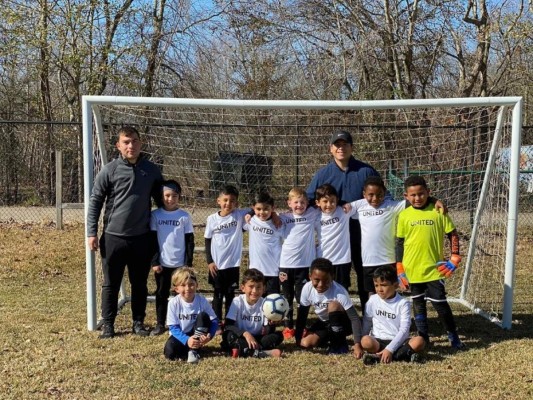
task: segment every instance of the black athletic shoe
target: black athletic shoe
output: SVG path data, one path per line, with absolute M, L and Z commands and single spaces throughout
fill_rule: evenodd
M 132 330 L 133 334 L 144 337 L 149 335 L 150 333 L 144 326 L 143 322 L 141 321 L 134 321 L 133 323 Z
M 365 353 L 362 360 L 364 365 L 372 365 L 377 364 L 380 362 L 380 358 L 376 355 L 375 354 Z
M 101 339 L 110 339 L 114 337 L 115 335 L 114 327 L 113 324 L 104 324 L 102 327 L 102 331 L 99 337 Z
M 410 357 L 410 362 L 413 363 L 417 363 L 421 364 L 425 362 L 425 361 L 421 354 L 419 353 L 413 353 Z
M 150 336 L 157 336 L 163 334 L 166 330 L 165 325 L 160 324 L 156 324 L 156 325 L 152 331 L 150 332 Z

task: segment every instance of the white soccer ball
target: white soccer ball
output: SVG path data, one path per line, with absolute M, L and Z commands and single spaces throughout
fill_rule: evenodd
M 264 316 L 269 320 L 274 322 L 281 321 L 286 315 L 289 309 L 289 305 L 287 300 L 280 294 L 271 294 L 266 296 L 263 302 L 262 309 Z

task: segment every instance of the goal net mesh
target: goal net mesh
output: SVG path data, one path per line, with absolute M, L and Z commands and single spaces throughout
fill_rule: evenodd
M 475 216 L 496 128 L 499 107 L 439 108 L 370 110 L 320 110 L 150 107 L 146 106 L 99 106 L 109 160 L 117 156 L 114 145 L 118 128 L 123 125 L 135 125 L 141 133 L 144 151 L 151 160 L 160 165 L 165 178 L 178 180 L 183 189 L 181 206 L 192 215 L 199 237 L 203 237 L 203 226 L 208 215 L 216 211 L 216 199 L 219 189 L 226 184 L 236 185 L 240 192 L 240 206 L 248 207 L 255 192 L 266 189 L 275 197 L 277 212 L 286 209 L 286 196 L 293 186 L 307 187 L 315 172 L 331 160 L 328 141 L 333 131 L 341 129 L 351 132 L 354 140 L 353 151 L 354 157 L 372 165 L 381 175 L 394 199 L 403 198 L 403 181 L 407 176 L 415 174 L 424 176 L 434 197 L 441 199 L 447 206 L 461 238 L 461 252 L 465 265 Z M 506 112 L 502 123 L 501 140 L 497 143 L 495 169 L 491 175 L 487 201 L 478 216 L 479 227 L 471 271 L 464 298 L 472 309 L 482 310 L 490 317 L 501 318 L 508 208 L 511 112 Z M 462 290 L 464 267 L 447 282 L 449 298 L 459 298 Z M 97 148 L 98 137 L 94 134 L 95 175 L 101 167 L 102 156 Z M 203 258 L 199 258 L 197 269 L 204 269 Z

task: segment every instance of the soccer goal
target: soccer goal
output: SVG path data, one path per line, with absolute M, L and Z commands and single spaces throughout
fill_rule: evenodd
M 522 99 L 515 97 L 380 101 L 283 101 L 191 99 L 83 96 L 84 174 L 84 200 L 87 208 L 95 173 L 113 157 L 116 130 L 123 125 L 134 125 L 140 130 L 146 156 L 161 166 L 164 176 L 178 180 L 183 188 L 182 207 L 192 213 L 194 222 L 200 229 L 209 214 L 215 211 L 217 191 L 224 185 L 233 184 L 239 188 L 241 206 L 247 206 L 255 191 L 267 189 L 275 196 L 278 212 L 285 208 L 287 192 L 294 186 L 306 187 L 316 170 L 330 161 L 329 138 L 335 129 L 349 130 L 354 138 L 354 156 L 370 164 L 379 171 L 394 198 L 402 198 L 404 178 L 417 173 L 425 177 L 434 196 L 444 201 L 460 233 L 463 268 L 447 282 L 449 298 L 507 329 L 511 328 L 516 252 L 518 206 L 521 189 L 520 175 L 521 117 Z M 98 275 L 95 263 L 97 255 L 86 248 L 88 330 L 97 328 Z

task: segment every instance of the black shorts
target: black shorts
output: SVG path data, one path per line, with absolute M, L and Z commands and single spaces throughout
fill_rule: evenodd
M 319 336 L 319 341 L 318 346 L 321 347 L 327 346 L 329 342 L 330 328 L 329 321 L 323 321 L 319 319 L 307 328 L 308 333 L 313 333 Z M 346 337 L 352 335 L 352 328 L 351 323 L 346 313 L 343 313 L 342 322 L 343 329 L 346 333 Z
M 393 340 L 386 340 L 377 338 L 373 338 L 379 343 L 379 347 L 378 352 L 380 352 L 384 350 L 391 342 Z M 408 343 L 410 339 L 407 339 L 402 345 L 406 344 Z M 397 350 L 393 353 L 395 353 L 403 346 L 399 346 Z
M 363 273 L 364 287 L 365 291 L 375 293 L 375 288 L 373 278 L 373 274 L 377 268 L 381 267 L 382 266 L 391 266 L 395 267 L 395 264 L 383 264 L 385 265 L 371 266 L 367 267 L 363 267 Z
M 239 277 L 240 267 L 227 268 L 229 269 L 218 270 L 216 276 L 212 277 L 210 273 L 208 273 L 208 283 L 212 285 L 216 289 L 224 293 L 228 291 L 235 291 L 239 286 Z
M 439 302 L 446 301 L 446 294 L 444 282 L 443 280 L 438 280 L 434 281 L 420 283 L 410 283 L 411 299 L 418 301 L 423 300 L 427 300 Z

